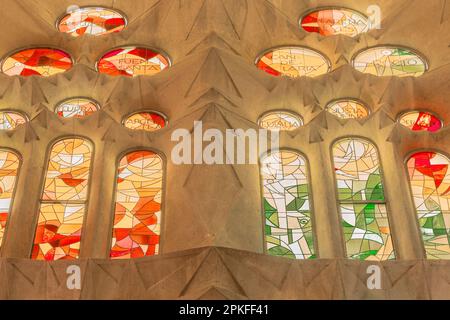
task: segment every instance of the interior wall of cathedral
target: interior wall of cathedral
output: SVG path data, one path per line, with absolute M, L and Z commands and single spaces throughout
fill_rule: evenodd
M 72 38 L 58 32 L 54 23 L 74 1 L 2 0 L 1 5 L 0 57 L 20 47 L 49 46 L 63 49 L 72 55 L 76 63 L 70 71 L 47 78 L 0 75 L 0 108 L 13 108 L 29 114 L 30 122 L 14 131 L 0 132 L 0 146 L 18 151 L 22 158 L 13 205 L 0 255 L 0 298 L 5 299 L 105 299 L 199 299 L 203 298 L 236 299 L 426 299 L 450 297 L 449 261 L 426 261 L 404 161 L 412 152 L 426 148 L 450 155 L 449 126 L 433 134 L 408 130 L 395 121 L 399 113 L 421 106 L 441 116 L 444 123 L 450 123 L 450 32 L 450 6 L 443 1 L 377 0 L 383 15 L 381 28 L 353 38 L 340 36 L 324 37 L 300 30 L 297 19 L 306 11 L 323 6 L 340 5 L 364 12 L 373 1 L 225 0 L 176 0 L 96 1 L 95 5 L 116 8 L 127 15 L 128 27 L 114 36 Z M 175 165 L 171 160 L 172 132 L 178 128 L 192 130 L 194 121 L 203 121 L 203 128 L 255 128 L 260 114 L 275 109 L 291 110 L 303 116 L 306 125 L 295 131 L 280 133 L 280 147 L 298 150 L 308 158 L 318 259 L 302 261 L 270 256 L 265 253 L 259 165 Z M 379 150 L 392 232 L 397 260 L 384 262 L 367 262 L 345 259 L 330 146 L 338 139 L 349 136 L 363 137 L 373 142 Z M 46 262 L 30 260 L 49 146 L 59 138 L 74 135 L 89 138 L 94 144 L 92 172 L 79 260 Z M 109 259 L 117 162 L 126 151 L 141 148 L 157 151 L 165 158 L 164 188 L 160 254 L 152 257 L 114 261 Z M 395 44 L 419 50 L 429 61 L 429 71 L 420 78 L 377 77 L 355 71 L 350 64 L 352 56 L 361 49 L 382 44 Z M 255 58 L 266 49 L 283 45 L 299 45 L 315 48 L 328 57 L 332 64 L 331 72 L 321 77 L 292 79 L 269 76 L 255 67 Z M 95 71 L 95 63 L 108 49 L 129 44 L 160 48 L 169 54 L 173 65 L 155 76 L 128 78 L 106 76 Z M 89 96 L 101 103 L 102 109 L 86 119 L 60 119 L 54 112 L 55 103 L 73 96 Z M 144 109 L 156 110 L 168 116 L 169 126 L 155 133 L 128 130 L 120 123 L 125 115 Z M 339 97 L 355 97 L 366 102 L 372 112 L 367 119 L 342 121 L 323 110 L 328 102 Z M 369 290 L 366 285 L 367 265 L 380 265 L 382 272 L 382 290 Z M 72 264 L 82 266 L 82 290 L 68 290 L 66 268 Z M 89 0 L 80 0 L 77 5 L 93 5 Z

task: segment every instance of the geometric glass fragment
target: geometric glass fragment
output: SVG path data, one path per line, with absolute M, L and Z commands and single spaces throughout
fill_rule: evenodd
M 126 21 L 124 16 L 118 12 L 112 9 L 100 7 L 83 7 L 74 10 L 66 14 L 58 23 L 58 28 L 60 32 L 67 33 L 74 37 L 78 37 L 86 34 L 98 36 L 122 31 L 126 25 Z
M 314 246 L 313 226 L 306 160 L 300 155 L 294 152 L 285 150 L 270 153 L 261 160 L 261 175 L 263 187 L 263 204 L 265 220 L 265 239 L 267 252 L 272 255 L 295 259 L 312 259 L 316 257 Z
M 167 121 L 165 116 L 159 113 L 151 111 L 146 112 L 145 111 L 139 112 L 132 114 L 124 119 L 123 124 L 126 128 L 133 130 L 142 130 L 146 131 L 151 132 L 159 130 L 163 128 L 167 125 Z
M 28 120 L 26 116 L 19 112 L 15 111 L 6 110 L 2 110 L 1 112 L 0 110 L 0 130 L 13 130 L 17 128 L 19 126 L 26 123 Z
M 153 49 L 141 47 L 124 47 L 120 48 L 117 48 L 107 53 L 98 61 L 97 66 L 98 72 L 114 76 L 125 76 L 132 77 L 142 75 L 147 75 L 149 76 L 154 75 L 169 67 L 170 67 L 170 61 L 168 57 L 161 53 Z
M 418 111 L 411 111 L 413 112 L 408 112 L 401 115 L 398 120 L 400 124 L 414 131 L 422 131 L 435 132 L 439 131 L 442 127 L 442 121 L 436 116 L 428 112 Z
M 331 102 L 326 108 L 328 112 L 341 119 L 361 119 L 365 118 L 369 115 L 369 111 L 365 105 L 358 101 L 350 99 L 342 99 L 340 100 L 336 100 Z
M 263 54 L 256 62 L 256 66 L 260 69 L 274 76 L 285 76 L 293 78 L 305 76 L 310 77 L 316 77 L 327 73 L 331 70 L 331 65 L 328 59 L 318 52 L 309 48 L 301 47 L 281 47 L 279 48 L 273 49 Z
M 162 159 L 156 153 L 149 151 L 136 151 L 128 154 L 121 159 L 118 170 L 115 206 L 111 248 L 110 255 L 111 259 L 128 259 L 156 255 L 159 251 L 159 246 L 161 211 L 162 187 L 163 165 Z
M 426 152 L 418 152 L 411 156 L 407 163 L 407 167 L 409 175 L 412 193 L 418 219 L 427 259 L 450 259 L 450 172 L 449 168 L 450 164 L 450 160 L 445 156 L 435 152 L 430 151 Z
M 370 23 L 367 17 L 356 11 L 344 8 L 333 8 L 318 9 L 305 15 L 301 20 L 300 24 L 303 29 L 308 32 L 318 33 L 324 36 L 339 35 L 343 35 L 351 37 L 354 37 L 369 30 Z
M 67 71 L 72 67 L 73 62 L 69 54 L 59 49 L 47 48 L 30 48 L 13 53 L 4 59 L 1 67 L 3 73 L 9 76 L 13 76 L 17 75 L 24 76 L 29 76 L 36 75 L 46 77 Z
M 410 49 L 397 47 L 384 46 L 367 49 L 357 54 L 353 59 L 353 67 L 360 72 L 370 74 L 377 76 L 418 77 L 424 74 L 428 68 L 426 61 L 419 54 L 414 52 Z
M 260 117 L 258 122 L 260 127 L 270 130 L 276 130 L 289 131 L 297 129 L 303 125 L 303 121 L 301 117 L 291 112 L 283 111 L 273 111 L 267 113 Z
M 358 138 L 345 138 L 335 143 L 333 147 L 333 154 L 341 216 L 344 237 L 347 256 L 352 259 L 376 261 L 390 260 L 395 258 L 388 218 L 378 154 L 375 146 L 368 141 Z
M 99 104 L 95 101 L 91 99 L 85 98 L 72 98 L 65 100 L 58 104 L 55 111 L 59 117 L 66 118 L 82 118 L 90 115 L 96 112 L 100 109 Z
M 77 259 L 79 257 L 79 253 L 83 222 L 86 208 L 88 186 L 93 148 L 89 141 L 79 138 L 69 138 L 56 142 L 51 149 L 40 206 L 38 224 L 36 229 L 32 259 L 43 260 Z
M 8 217 L 10 213 L 16 182 L 18 172 L 20 164 L 20 160 L 18 156 L 13 152 L 9 150 L 5 149 L 0 149 L 0 249 L 2 244 L 3 240 Z

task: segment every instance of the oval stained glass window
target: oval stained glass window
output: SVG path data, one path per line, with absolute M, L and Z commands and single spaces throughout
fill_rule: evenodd
M 170 67 L 170 59 L 163 54 L 153 49 L 138 47 L 124 47 L 115 49 L 107 53 L 98 61 L 97 66 L 98 72 L 114 76 L 125 76 L 154 75 L 169 67 Z
M 18 75 L 23 76 L 30 76 L 35 75 L 47 77 L 50 76 L 67 71 L 73 66 L 73 62 L 71 56 L 62 50 L 50 48 L 31 48 L 23 50 L 14 53 L 5 58 L 2 63 L 2 72 L 7 75 L 12 76 Z
M 258 122 L 258 123 L 262 128 L 270 130 L 276 130 L 289 131 L 297 129 L 303 125 L 303 121 L 301 117 L 291 112 L 283 111 L 273 111 L 262 115 Z
M 337 100 L 330 102 L 326 109 L 328 112 L 341 119 L 362 119 L 368 116 L 369 112 L 366 106 L 362 103 L 356 100 L 346 99 L 340 99 L 342 100 Z
M 63 33 L 69 34 L 74 37 L 78 37 L 86 34 L 98 36 L 121 31 L 125 28 L 127 22 L 124 16 L 115 10 L 107 8 L 97 7 L 82 7 L 84 8 L 79 8 L 68 13 L 58 22 L 58 30 Z
M 301 18 L 300 25 L 305 31 L 313 33 L 318 33 L 324 36 L 339 35 L 343 35 L 353 37 L 357 36 L 359 34 L 366 32 L 370 29 L 370 23 L 367 17 L 356 11 L 344 8 L 326 8 L 322 9 L 318 9 L 305 15 Z
M 90 115 L 96 112 L 100 109 L 99 104 L 95 101 L 91 99 L 85 98 L 72 98 L 63 101 L 57 106 L 55 111 L 57 115 L 63 118 L 82 118 Z
M 439 131 L 442 127 L 442 121 L 436 116 L 430 113 L 421 111 L 414 111 L 401 114 L 398 120 L 400 124 L 414 131 L 423 131 L 434 132 Z
M 163 128 L 167 125 L 167 121 L 165 116 L 159 113 L 150 111 L 143 112 L 138 112 L 131 115 L 124 119 L 123 124 L 126 128 L 133 130 L 141 130 L 151 132 L 159 130 Z
M 26 123 L 28 120 L 26 116 L 19 112 L 13 111 L 0 111 L 0 130 L 13 130 L 17 128 L 19 126 Z
M 300 47 L 283 47 L 271 50 L 263 54 L 256 62 L 258 68 L 274 76 L 287 76 L 293 78 L 304 76 L 313 77 L 322 75 L 327 73 L 331 70 L 331 65 L 328 59 L 318 52 L 308 48 Z
M 424 74 L 428 68 L 427 64 L 424 58 L 410 49 L 405 48 L 384 46 L 382 47 L 375 47 L 367 49 L 357 54 L 353 59 L 353 67 L 360 72 L 380 76 L 392 76 L 405 77 L 409 76 L 418 77 Z

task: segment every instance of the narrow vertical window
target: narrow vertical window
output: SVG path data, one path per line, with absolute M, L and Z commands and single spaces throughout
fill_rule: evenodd
M 38 224 L 36 229 L 32 259 L 45 260 L 78 259 L 79 253 L 83 222 L 86 208 L 91 161 L 93 147 L 88 141 L 80 138 L 68 138 L 57 142 L 51 148 L 40 205 Z
M 291 151 L 280 151 L 271 153 L 262 160 L 261 175 L 263 187 L 263 202 L 265 221 L 265 235 L 266 247 L 269 254 L 279 256 L 296 259 L 311 259 L 316 257 L 314 248 L 314 244 L 312 222 L 312 214 L 310 206 L 306 160 L 300 155 Z
M 407 164 L 411 187 L 425 250 L 428 259 L 450 259 L 450 169 L 449 171 L 450 160 L 444 155 L 434 152 L 420 152 L 411 156 Z
M 10 151 L 4 149 L 0 149 L 0 249 L 2 244 L 5 230 L 8 218 L 10 213 L 18 171 L 20 165 L 20 161 L 18 156 L 14 153 Z
M 343 230 L 347 256 L 353 259 L 381 261 L 395 259 L 388 219 L 383 185 L 377 149 L 373 144 L 363 139 L 353 138 L 347 138 L 337 142 L 333 147 L 333 153 L 338 192 L 338 198 L 342 220 Z
M 149 151 L 136 151 L 128 154 L 121 159 L 118 169 L 114 218 L 114 223 L 112 233 L 112 241 L 110 255 L 111 259 L 128 259 L 154 255 L 158 254 L 159 248 L 162 189 L 163 161 L 156 153 Z

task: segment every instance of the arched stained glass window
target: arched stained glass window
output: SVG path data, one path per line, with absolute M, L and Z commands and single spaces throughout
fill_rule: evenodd
M 450 259 L 450 169 L 449 171 L 450 159 L 440 153 L 430 152 L 419 152 L 411 156 L 407 163 L 407 166 L 415 205 L 418 217 L 420 229 L 426 253 L 427 259 Z
M 265 221 L 265 236 L 267 252 L 272 255 L 296 259 L 311 259 L 316 257 L 314 246 L 313 225 L 309 192 L 309 188 L 307 166 L 305 159 L 300 155 L 292 151 L 282 150 L 284 151 L 274 152 L 269 154 L 261 161 L 261 175 L 263 187 L 263 202 Z
M 265 129 L 272 130 L 276 130 L 289 131 L 294 130 L 302 126 L 303 122 L 302 118 L 298 115 L 291 112 L 285 111 L 271 111 L 261 116 L 258 122 L 260 126 Z
M 47 48 L 31 48 L 23 50 L 14 53 L 4 59 L 1 68 L 3 73 L 9 76 L 13 76 L 17 75 L 24 76 L 30 76 L 34 75 L 46 77 L 67 71 L 72 67 L 73 63 L 72 59 L 69 54 L 59 49 Z
M 410 49 L 390 46 L 381 46 L 367 49 L 358 53 L 353 59 L 353 65 L 355 69 L 363 73 L 366 73 L 378 76 L 387 76 L 408 77 L 406 76 L 418 77 L 424 74 L 428 68 L 427 63 L 424 58 Z
M 64 118 L 82 118 L 91 115 L 96 112 L 100 109 L 99 104 L 95 101 L 91 99 L 85 98 L 71 98 L 63 101 L 59 103 L 55 110 L 58 116 Z
M 350 99 L 341 99 L 330 102 L 326 109 L 328 112 L 341 119 L 361 119 L 366 118 L 369 114 L 367 107 L 363 103 L 356 100 Z
M 169 67 L 170 67 L 170 60 L 166 55 L 153 49 L 141 47 L 121 47 L 113 50 L 107 53 L 98 61 L 97 66 L 98 72 L 114 76 L 127 76 L 132 77 L 142 75 L 150 76 L 158 73 Z
M 13 130 L 20 126 L 21 125 L 25 124 L 28 120 L 26 116 L 20 112 L 15 111 L 3 110 L 1 111 L 0 112 L 0 130 Z
M 303 47 L 279 47 L 264 53 L 256 62 L 256 67 L 274 76 L 287 76 L 292 78 L 303 77 L 301 76 L 314 77 L 319 76 L 329 72 L 331 68 L 331 64 L 327 58 L 317 51 Z
M 346 138 L 335 143 L 333 147 L 333 153 L 337 184 L 339 205 L 342 219 L 343 230 L 347 256 L 352 259 L 381 261 L 395 259 L 395 257 L 387 213 L 385 196 L 377 149 L 373 144 L 363 139 L 355 138 Z
M 308 32 L 318 33 L 324 36 L 339 35 L 339 34 L 347 36 L 354 37 L 369 30 L 370 23 L 367 17 L 360 13 L 351 9 L 339 8 L 326 8 L 322 9 L 318 9 L 305 15 L 300 22 L 301 27 Z
M 81 138 L 68 138 L 57 142 L 52 146 L 45 178 L 39 213 L 32 254 L 32 259 L 43 260 L 77 259 L 79 257 L 79 253 L 83 222 L 86 209 L 91 162 L 93 148 L 90 142 Z
M 428 112 L 418 111 L 411 111 L 413 112 L 408 112 L 401 115 L 398 120 L 400 124 L 414 131 L 422 131 L 435 132 L 439 131 L 442 127 L 442 121 L 436 116 Z
M 167 125 L 167 120 L 165 116 L 159 113 L 151 111 L 144 111 L 140 112 L 134 113 L 124 119 L 123 124 L 126 128 L 133 130 L 142 130 L 146 131 L 151 132 L 159 130 L 163 128 Z
M 159 246 L 161 211 L 163 168 L 163 161 L 156 153 L 149 151 L 136 151 L 128 154 L 122 158 L 119 164 L 116 191 L 116 198 L 110 257 L 113 259 L 127 259 L 155 255 L 159 253 Z
M 58 28 L 60 32 L 67 33 L 74 37 L 78 37 L 86 34 L 98 36 L 121 31 L 126 27 L 126 21 L 125 17 L 115 10 L 107 8 L 97 7 L 83 7 L 72 11 L 64 16 L 58 23 Z
M 18 171 L 19 170 L 20 162 L 19 157 L 15 153 L 5 149 L 0 149 L 0 249 L 2 244 L 5 230 L 10 211 L 14 193 Z

